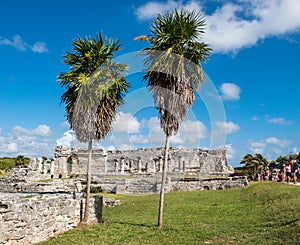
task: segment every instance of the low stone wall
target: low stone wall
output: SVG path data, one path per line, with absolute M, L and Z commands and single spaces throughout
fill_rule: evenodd
M 9 179 L 1 179 L 0 177 L 0 192 L 11 193 L 29 193 L 38 192 L 36 193 L 43 192 L 80 192 L 83 188 L 80 180 L 61 180 L 57 179 L 45 182 L 21 182 L 23 181 L 17 182 L 9 182 Z
M 156 175 L 140 177 L 128 178 L 120 176 L 119 177 L 99 176 L 93 176 L 92 181 L 93 185 L 99 187 L 106 192 L 111 192 L 119 194 L 131 194 L 145 193 L 143 194 L 159 193 L 161 184 L 161 175 Z M 215 190 L 235 188 L 240 188 L 248 185 L 247 177 L 227 177 L 229 176 L 203 178 L 199 176 L 195 177 L 191 176 L 187 177 L 168 175 L 165 190 L 166 192 L 175 191 L 186 191 L 209 190 Z
M 206 178 L 202 179 L 196 178 L 182 178 L 172 179 L 171 184 L 169 191 L 185 191 L 206 190 L 220 190 L 236 188 L 240 188 L 248 185 L 247 177 L 243 177 L 226 177 Z
M 19 193 L 0 193 L 1 198 L 0 203 L 0 244 L 21 244 L 23 245 L 32 244 L 43 241 L 60 233 L 64 232 L 77 226 L 82 219 L 83 211 L 85 204 L 85 200 L 81 193 L 76 194 L 64 193 L 39 194 Z M 102 209 L 103 201 L 101 196 L 97 196 L 90 199 L 90 216 L 89 223 L 101 222 L 102 218 Z

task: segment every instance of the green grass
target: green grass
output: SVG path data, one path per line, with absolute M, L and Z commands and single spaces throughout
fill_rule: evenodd
M 166 194 L 165 201 L 164 226 L 162 230 L 156 228 L 158 203 L 158 195 L 131 196 L 127 195 L 114 195 L 115 199 L 121 199 L 122 205 L 114 207 L 105 207 L 103 211 L 103 223 L 80 229 L 72 230 L 41 244 L 134 244 L 299 244 L 300 222 L 300 187 L 281 183 L 265 182 L 258 182 L 244 188 L 228 190 L 192 192 L 174 192 Z

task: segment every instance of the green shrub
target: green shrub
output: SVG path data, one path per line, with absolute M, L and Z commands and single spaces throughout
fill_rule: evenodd
M 90 193 L 98 193 L 102 192 L 102 190 L 101 186 L 91 186 L 90 189 Z M 86 187 L 82 189 L 81 192 L 86 192 Z
M 14 158 L 6 157 L 0 158 L 0 170 L 8 171 L 13 168 L 18 167 L 25 167 L 29 164 L 30 160 L 30 159 L 25 157 L 21 155 L 18 155 L 18 156 Z
M 11 169 L 16 167 L 15 160 L 15 158 L 11 158 L 5 157 L 4 158 L 0 158 L 0 169 L 3 170 L 7 171 Z

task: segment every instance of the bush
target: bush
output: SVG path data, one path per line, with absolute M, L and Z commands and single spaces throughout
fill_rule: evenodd
M 6 157 L 4 158 L 0 158 L 0 168 L 1 170 L 5 170 L 6 171 L 16 167 L 15 160 L 14 158 L 10 158 Z
M 0 170 L 8 171 L 12 169 L 12 168 L 21 167 L 25 167 L 29 164 L 30 160 L 30 159 L 25 157 L 21 155 L 18 155 L 18 156 L 14 158 L 6 157 L 0 158 Z
M 102 190 L 101 186 L 91 186 L 90 189 L 90 193 L 98 193 L 102 192 Z M 86 192 L 86 187 L 82 189 L 81 192 Z

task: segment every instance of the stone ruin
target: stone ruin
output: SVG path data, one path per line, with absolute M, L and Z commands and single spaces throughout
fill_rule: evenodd
M 56 146 L 54 158 L 33 158 L 27 168 L 14 169 L 13 173 L 9 176 L 0 178 L 0 244 L 31 244 L 45 240 L 69 229 L 76 227 L 82 218 L 83 208 L 85 204 L 82 190 L 86 183 L 86 175 L 88 154 L 87 150 Z M 163 148 L 152 148 L 122 151 L 105 151 L 101 149 L 94 149 L 92 160 L 92 187 L 100 187 L 102 191 L 122 194 L 127 193 L 158 193 L 160 189 L 163 155 Z M 233 172 L 233 168 L 227 165 L 225 148 L 213 150 L 171 148 L 168 161 L 169 167 L 167 176 L 166 191 L 216 190 L 242 187 L 248 184 L 246 177 L 228 177 Z M 112 206 L 121 204 L 118 200 L 102 198 L 100 195 L 91 199 L 90 216 L 90 222 L 101 222 L 102 216 L 102 205 Z
M 102 149 L 93 149 L 92 161 L 91 165 L 92 171 L 92 186 L 99 187 L 106 192 L 111 192 L 120 194 L 129 193 L 158 193 L 160 189 L 163 158 L 163 148 L 143 148 L 132 150 L 125 150 L 105 151 Z M 166 191 L 179 190 L 203 190 L 235 188 L 243 186 L 247 184 L 246 178 L 234 178 L 228 176 L 233 172 L 233 168 L 227 165 L 226 152 L 226 147 L 213 150 L 204 150 L 199 148 L 187 149 L 180 149 L 171 147 L 168 162 L 168 175 L 166 187 Z M 71 178 L 80 179 L 84 184 L 87 168 L 88 151 L 85 149 L 80 149 L 57 146 L 55 150 L 54 159 L 33 159 L 31 163 L 32 170 L 36 171 L 40 174 L 40 178 L 52 179 L 63 178 Z
M 105 151 L 102 149 L 94 149 L 92 160 L 92 171 L 94 175 L 139 175 L 146 174 L 150 175 L 162 172 L 163 156 L 163 148 L 147 148 L 145 149 L 128 150 L 122 151 L 118 150 L 114 151 Z M 226 154 L 226 148 L 221 148 L 214 150 L 203 150 L 198 148 L 190 149 L 179 149 L 171 147 L 168 162 L 169 173 L 196 174 L 201 176 L 222 175 L 227 175 L 233 171 L 233 168 L 227 165 Z M 88 154 L 87 150 L 57 146 L 55 150 L 55 155 L 54 159 L 48 159 L 44 158 L 43 160 L 35 159 L 31 165 L 34 170 L 38 170 L 39 172 L 52 178 L 67 178 L 86 174 L 86 170 Z

